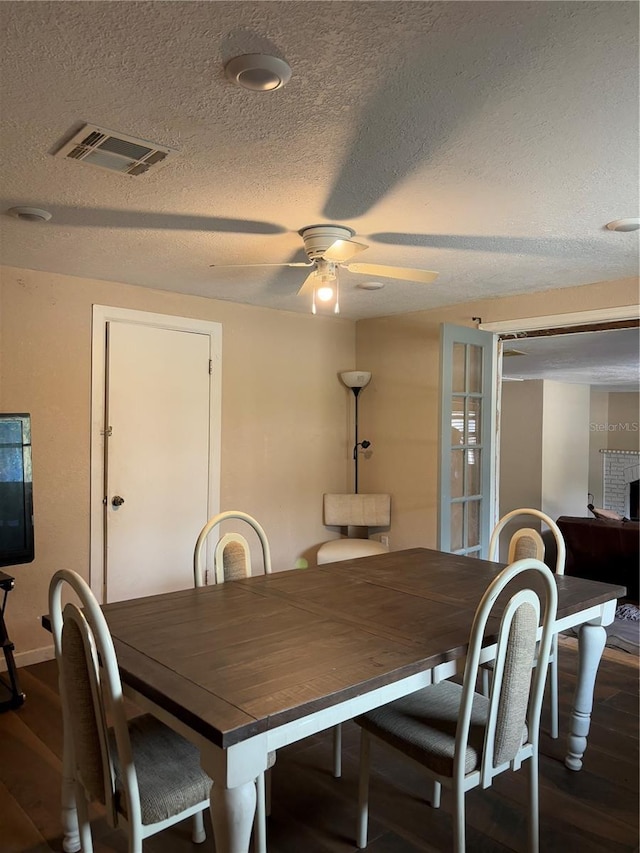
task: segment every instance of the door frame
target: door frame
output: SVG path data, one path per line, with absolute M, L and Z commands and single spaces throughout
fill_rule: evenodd
M 209 489 L 207 513 L 208 518 L 220 511 L 221 423 L 222 381 L 222 325 L 217 322 L 94 304 L 92 316 L 91 408 L 90 469 L 90 585 L 99 602 L 103 601 L 105 578 L 105 532 L 104 509 L 105 487 L 105 446 L 104 439 L 106 396 L 106 359 L 107 325 L 111 320 L 178 331 L 209 335 L 211 359 L 209 411 Z
M 520 332 L 594 324 L 610 321 L 634 320 L 640 318 L 640 305 L 633 304 L 611 308 L 592 309 L 577 312 L 553 314 L 492 322 L 480 322 L 476 328 L 500 334 L 516 334 Z

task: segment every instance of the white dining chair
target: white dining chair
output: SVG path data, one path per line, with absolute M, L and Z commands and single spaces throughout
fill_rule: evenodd
M 228 510 L 213 516 L 204 526 L 198 536 L 194 551 L 194 583 L 196 587 L 205 586 L 208 579 L 206 563 L 206 545 L 208 537 L 217 526 L 226 521 L 237 520 L 244 522 L 255 531 L 261 544 L 264 573 L 271 574 L 272 569 L 269 543 L 264 529 L 255 518 L 242 511 Z M 245 537 L 238 533 L 227 533 L 220 538 L 216 544 L 214 554 L 214 582 L 218 583 L 243 577 L 251 577 L 252 570 L 249 544 Z
M 215 545 L 213 560 L 213 575 L 215 584 L 252 576 L 251 550 L 247 539 L 237 532 L 228 532 L 221 536 Z M 198 536 L 194 552 L 194 583 L 196 587 L 205 586 L 208 575 L 206 564 L 206 544 L 210 533 L 223 522 L 237 520 L 244 522 L 254 530 L 261 544 L 264 573 L 270 575 L 272 570 L 269 543 L 264 529 L 255 518 L 242 511 L 230 510 L 215 515 L 207 522 Z M 268 753 L 266 778 L 263 772 L 256 778 L 256 814 L 254 828 L 256 853 L 266 853 L 266 819 L 270 809 L 270 771 L 276 760 L 276 752 Z
M 565 570 L 566 548 L 563 536 L 556 523 L 545 512 L 532 508 L 524 508 L 511 511 L 502 517 L 493 530 L 489 546 L 489 560 L 500 561 L 500 542 L 503 531 L 515 521 L 523 517 L 536 518 L 543 522 L 549 529 L 554 537 L 556 548 L 555 575 L 563 575 Z M 545 550 L 544 541 L 538 530 L 526 527 L 514 532 L 510 539 L 507 559 L 509 563 L 525 557 L 534 557 L 544 561 Z M 557 634 L 554 634 L 549 661 L 550 705 L 551 720 L 550 733 L 552 738 L 557 739 L 559 734 L 558 662 L 558 645 Z M 493 661 L 487 661 L 482 667 L 482 689 L 485 696 L 489 694 L 489 679 L 494 666 Z
M 205 840 L 203 812 L 208 806 L 212 781 L 201 768 L 199 749 L 151 715 L 146 714 L 127 720 L 118 665 L 111 636 L 102 611 L 86 582 L 75 571 L 61 570 L 54 574 L 49 587 L 49 610 L 59 675 L 65 727 L 65 751 L 70 749 L 81 848 L 84 853 L 92 853 L 93 846 L 87 803 L 97 801 L 106 806 L 106 819 L 110 826 L 123 829 L 127 832 L 129 853 L 142 853 L 143 840 L 191 816 L 194 822 L 192 840 L 198 844 Z M 79 599 L 82 609 L 71 601 L 62 608 L 62 590 L 69 586 Z
M 357 844 L 360 849 L 367 846 L 370 745 L 371 738 L 399 751 L 420 765 L 432 779 L 434 787 L 432 805 L 439 808 L 442 785 L 452 790 L 454 797 L 454 852 L 465 852 L 465 793 L 474 787 L 490 787 L 495 776 L 508 770 L 517 770 L 528 760 L 529 778 L 529 852 L 537 853 L 539 844 L 538 761 L 539 721 L 557 606 L 557 589 L 552 573 L 542 562 L 528 557 L 508 566 L 490 584 L 477 608 L 471 631 L 462 685 L 445 680 L 354 718 L 361 729 L 361 748 Z M 509 598 L 502 610 L 497 642 L 496 664 L 488 698 L 475 692 L 479 663 L 487 622 L 491 615 L 499 616 L 495 607 L 499 594 L 508 587 Z M 540 584 L 527 583 L 526 572 L 542 581 L 544 597 L 538 591 Z M 535 654 L 538 666 L 534 669 L 530 664 Z M 541 628 L 540 642 L 535 641 Z

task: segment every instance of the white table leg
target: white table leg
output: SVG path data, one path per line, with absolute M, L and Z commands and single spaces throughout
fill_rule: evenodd
M 584 624 L 580 627 L 578 636 L 579 650 L 578 678 L 570 720 L 570 733 L 568 737 L 568 751 L 564 763 L 570 770 L 579 771 L 582 767 L 582 758 L 586 749 L 591 717 L 595 681 L 599 664 L 606 642 L 606 629 L 600 625 Z
M 255 782 L 251 781 L 232 788 L 225 788 L 220 785 L 212 785 L 210 807 L 217 853 L 248 853 L 251 834 L 256 806 L 256 789 Z

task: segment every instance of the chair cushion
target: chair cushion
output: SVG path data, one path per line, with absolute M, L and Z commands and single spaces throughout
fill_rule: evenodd
M 317 555 L 317 564 L 319 565 L 366 556 L 388 552 L 388 547 L 376 540 L 349 538 L 342 538 L 329 541 L 320 546 Z
M 147 825 L 167 819 L 203 801 L 208 801 L 212 782 L 200 765 L 199 749 L 151 715 L 143 715 L 129 720 L 129 730 L 134 763 L 136 770 L 140 795 L 142 824 Z M 116 758 L 114 765 L 117 809 L 127 818 L 125 799 L 123 793 L 121 768 Z M 110 729 L 113 756 L 117 756 L 114 731 Z
M 373 735 L 409 756 L 440 776 L 453 777 L 456 730 L 462 691 L 461 685 L 447 681 L 438 684 L 428 687 L 355 718 L 356 722 Z M 485 697 L 476 693 L 474 697 L 465 764 L 465 774 L 479 769 L 482 756 L 483 742 L 489 703 Z

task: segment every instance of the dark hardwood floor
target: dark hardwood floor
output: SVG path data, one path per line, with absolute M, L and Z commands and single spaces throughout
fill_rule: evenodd
M 589 745 L 581 773 L 570 772 L 563 763 L 569 710 L 576 679 L 577 641 L 562 637 L 560 646 L 561 736 L 557 742 L 543 734 L 540 765 L 541 849 L 544 853 L 590 853 L 638 851 L 638 657 L 607 648 L 598 676 Z M 28 700 L 19 711 L 0 713 L 0 853 L 45 853 L 62 850 L 59 804 L 62 745 L 60 709 L 55 662 L 47 662 L 22 669 L 19 676 Z M 280 751 L 273 773 L 272 813 L 268 827 L 269 853 L 340 853 L 355 850 L 358 729 L 351 723 L 344 726 L 343 779 L 331 777 L 331 732 L 311 738 Z M 423 799 L 427 789 L 421 772 L 386 750 L 376 749 L 373 756 L 369 850 L 373 853 L 419 853 L 452 850 L 451 799 L 444 791 L 441 810 L 432 810 Z M 523 771 L 500 775 L 492 788 L 467 794 L 467 848 L 470 853 L 502 853 L 526 850 L 526 776 Z M 212 848 L 210 823 L 207 815 L 208 844 L 203 847 L 191 844 L 188 822 L 145 842 L 147 853 L 194 853 Z M 126 851 L 125 835 L 109 828 L 99 807 L 91 807 L 95 852 Z

